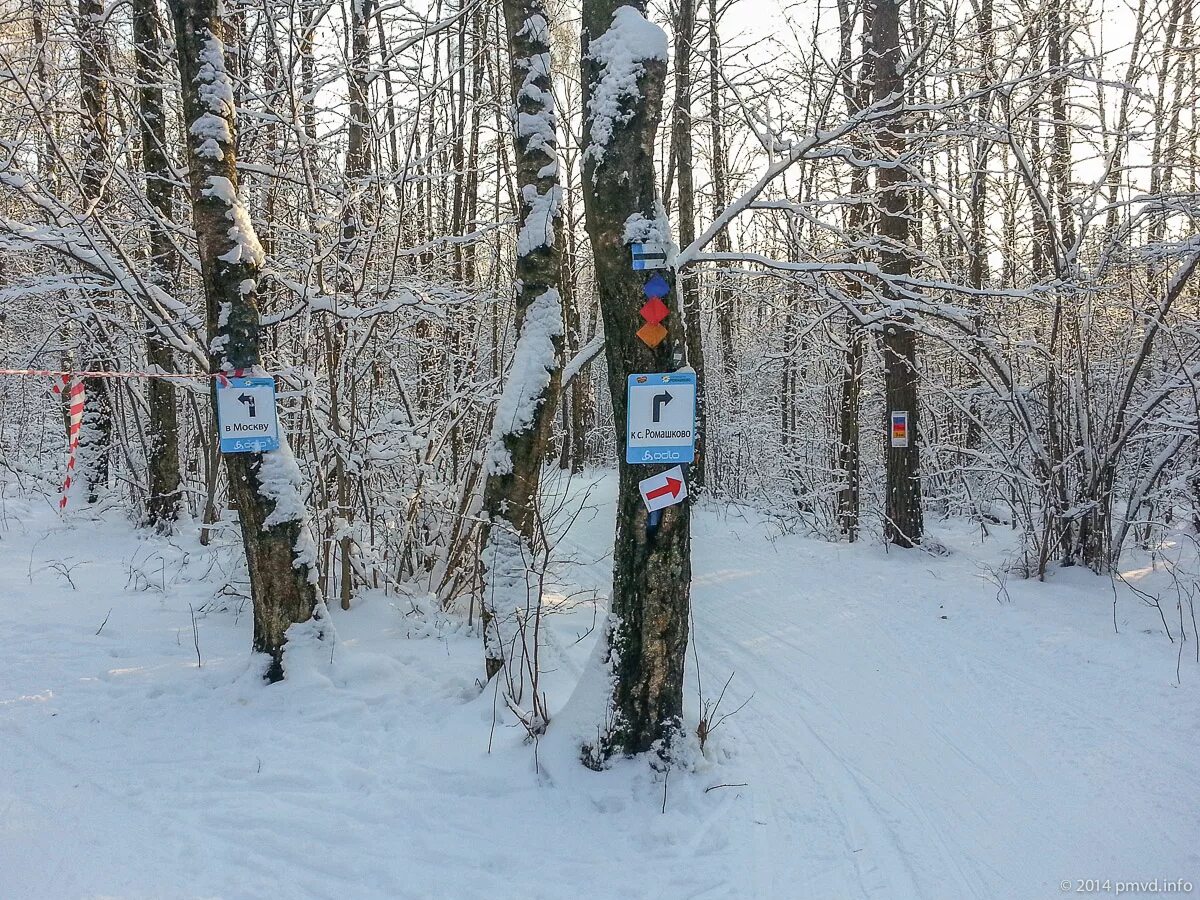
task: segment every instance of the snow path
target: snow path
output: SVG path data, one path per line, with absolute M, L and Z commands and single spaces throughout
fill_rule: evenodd
M 706 698 L 735 673 L 721 712 L 753 699 L 714 734 L 711 760 L 670 778 L 666 814 L 660 813 L 664 788 L 642 764 L 622 762 L 599 776 L 576 763 L 576 728 L 588 725 L 588 692 L 571 693 L 589 655 L 594 611 L 586 601 L 550 620 L 546 688 L 558 713 L 535 762 L 518 729 L 501 720 L 489 755 L 493 697 L 477 692 L 480 640 L 447 621 L 427 625 L 407 616 L 403 599 L 368 593 L 349 614 L 335 609 L 336 646 L 298 633 L 288 651 L 288 681 L 266 688 L 249 653 L 249 615 L 223 585 L 238 584 L 232 533 L 205 550 L 189 534 L 171 542 L 135 531 L 111 513 L 98 523 L 79 511 L 62 522 L 44 500 L 17 498 L 0 487 L 0 870 L 0 900 L 205 897 L 571 898 L 1009 898 L 1027 900 L 1060 896 L 1060 881 L 1083 878 L 1200 880 L 1200 717 L 1196 707 L 1200 668 L 1185 655 L 1180 685 L 1158 614 L 1122 593 L 1114 635 L 1109 581 L 1063 571 L 1048 586 L 1009 578 L 1004 603 L 985 575 L 1004 548 L 950 530 L 938 535 L 955 551 L 946 559 L 783 536 L 767 521 L 706 505 L 695 515 L 695 633 Z M 613 478 L 603 477 L 563 546 L 565 593 L 607 587 Z M 694 657 L 689 660 L 689 717 L 699 714 Z M 197 667 L 189 604 L 196 608 L 203 667 Z M 1146 589 L 1162 589 L 1151 572 L 1138 576 Z
M 1200 809 L 1193 801 L 1200 784 L 1195 662 L 1179 688 L 1174 686 L 1174 654 L 1154 621 L 1127 599 L 1120 611 L 1156 633 L 1112 634 L 1110 584 L 1087 573 L 1060 573 L 1053 587 L 1012 579 L 1007 584 L 1013 602 L 999 604 L 978 560 L 960 553 L 945 559 L 872 547 L 835 546 L 792 538 L 766 544 L 759 528 L 703 516 L 696 531 L 702 569 L 693 582 L 701 664 L 755 697 L 735 721 L 746 770 L 763 774 L 750 787 L 757 828 L 754 897 L 1029 898 L 1054 896 L 1064 879 L 1200 878 Z

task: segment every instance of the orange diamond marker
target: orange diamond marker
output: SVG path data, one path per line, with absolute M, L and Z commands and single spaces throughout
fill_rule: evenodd
M 641 307 L 640 313 L 646 321 L 652 324 L 658 324 L 669 315 L 669 310 L 659 297 L 653 297 Z
M 647 323 L 636 332 L 636 336 L 651 348 L 657 347 L 668 334 L 667 329 L 656 323 Z

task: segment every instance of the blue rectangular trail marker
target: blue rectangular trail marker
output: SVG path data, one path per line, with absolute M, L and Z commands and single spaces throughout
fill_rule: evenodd
M 669 268 L 668 259 L 668 244 L 661 242 L 631 243 L 632 268 L 636 271 Z
M 627 411 L 626 462 L 636 464 L 693 463 L 696 434 L 696 374 L 692 372 L 661 373 L 630 374 L 627 384 Z

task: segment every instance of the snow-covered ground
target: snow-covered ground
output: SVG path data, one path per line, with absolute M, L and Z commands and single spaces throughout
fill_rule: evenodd
M 578 764 L 578 743 L 597 719 L 594 684 L 574 691 L 595 639 L 589 589 L 603 592 L 610 566 L 612 478 L 597 475 L 584 513 L 563 541 L 562 612 L 550 618 L 546 687 L 556 717 L 536 750 L 477 684 L 482 658 L 478 637 L 453 620 L 419 618 L 403 596 L 368 593 L 348 612 L 333 610 L 336 640 L 321 642 L 300 630 L 289 647 L 286 682 L 267 687 L 249 653 L 250 613 L 235 592 L 232 535 L 202 549 L 192 529 L 170 542 L 132 529 L 119 513 L 58 515 L 46 499 L 0 495 L 0 898 L 655 898 L 1011 898 L 1033 900 L 1072 893 L 1082 880 L 1200 882 L 1200 670 L 1189 642 L 1180 661 L 1158 615 L 1127 588 L 1113 584 L 1082 571 L 1058 571 L 1049 584 L 997 577 L 1005 535 L 980 545 L 966 528 L 939 530 L 949 556 L 831 544 L 786 534 L 750 512 L 705 505 L 695 518 L 695 650 L 689 660 L 691 718 L 698 716 L 697 680 L 710 700 L 733 673 L 720 713 L 748 704 L 716 730 L 706 755 L 664 779 L 639 760 L 597 774 Z M 1168 618 L 1178 615 L 1165 573 L 1130 565 L 1129 580 L 1163 596 Z

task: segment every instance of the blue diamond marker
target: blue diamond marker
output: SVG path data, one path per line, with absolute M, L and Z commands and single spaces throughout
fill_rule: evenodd
M 665 297 L 669 292 L 669 285 L 661 275 L 656 274 L 644 285 L 644 292 L 646 296 L 650 298 L 657 297 Z

